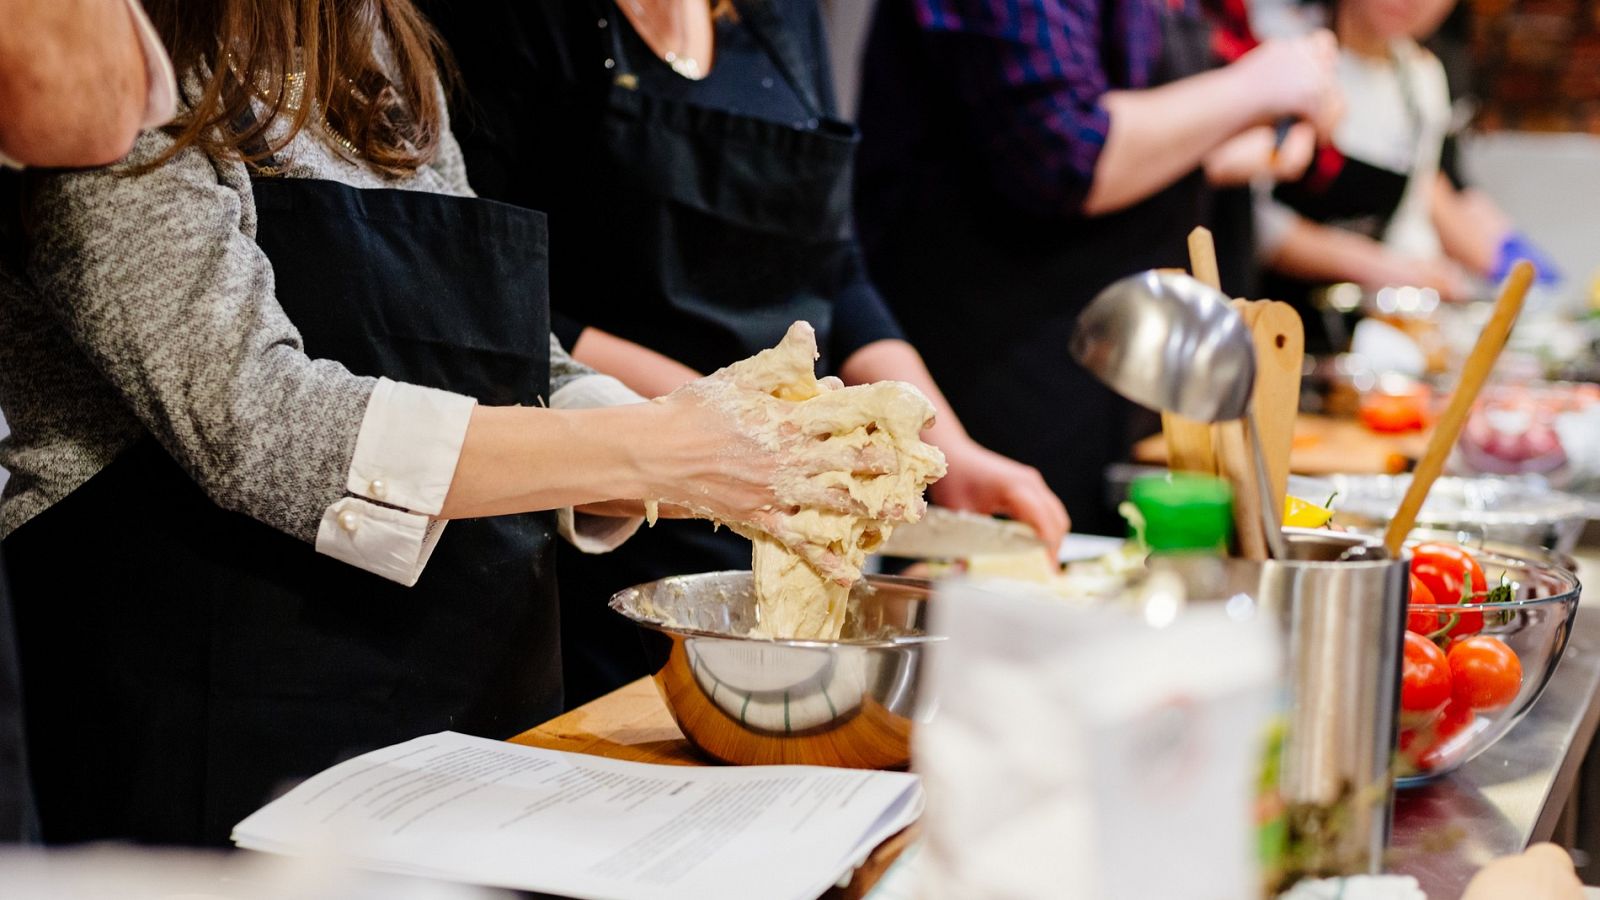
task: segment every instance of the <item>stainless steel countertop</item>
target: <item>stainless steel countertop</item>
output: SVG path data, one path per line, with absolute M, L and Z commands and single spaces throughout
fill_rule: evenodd
M 1600 717 L 1600 602 L 1585 590 L 1567 649 L 1544 693 L 1524 720 L 1482 755 L 1453 774 L 1423 787 L 1399 791 L 1395 801 L 1390 870 L 1415 876 L 1431 900 L 1455 900 L 1473 873 L 1492 858 L 1522 851 L 1527 845 L 1549 838 L 1574 787 L 1576 776 Z M 1600 585 L 1600 558 L 1589 548 L 1579 548 L 1579 577 L 1588 585 Z

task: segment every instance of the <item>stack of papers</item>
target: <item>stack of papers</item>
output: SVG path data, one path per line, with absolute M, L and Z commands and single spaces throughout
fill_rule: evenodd
M 924 805 L 920 782 L 911 774 L 797 766 L 710 768 L 649 765 L 539 749 L 442 731 L 346 761 L 306 781 L 235 826 L 232 840 L 242 848 L 278 853 L 325 856 L 331 852 L 350 864 L 378 870 L 601 900 L 644 898 L 815 898 L 850 873 L 877 845 L 918 818 Z

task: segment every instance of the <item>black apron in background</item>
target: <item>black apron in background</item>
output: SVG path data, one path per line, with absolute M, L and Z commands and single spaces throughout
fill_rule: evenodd
M 594 65 L 614 60 L 595 158 L 586 172 L 572 174 L 592 182 L 592 202 L 557 224 L 556 247 L 578 235 L 594 247 L 609 246 L 605 279 L 608 301 L 586 309 L 581 298 L 557 298 L 557 303 L 574 304 L 586 323 L 617 333 L 706 373 L 777 344 L 794 320 L 811 322 L 827 370 L 834 300 L 857 269 L 850 194 L 857 134 L 853 126 L 827 116 L 815 87 L 804 77 L 807 63 L 774 4 L 763 0 L 738 0 L 739 22 L 765 50 L 810 117 L 808 123 L 788 124 L 654 95 L 635 65 L 664 65 L 633 35 L 612 2 L 596 3 L 597 16 L 618 18 L 616 26 L 597 30 Z M 556 259 L 555 285 L 564 285 L 563 257 Z
M 1398 171 L 1345 155 L 1334 147 L 1322 147 L 1312 164 L 1298 181 L 1276 184 L 1272 196 L 1304 219 L 1360 234 L 1380 243 L 1404 197 L 1412 174 L 1408 171 Z M 1264 281 L 1267 296 L 1289 302 L 1299 312 L 1306 326 L 1305 345 L 1307 353 L 1337 353 L 1347 350 L 1355 317 L 1316 302 L 1318 290 L 1323 284 L 1268 270 Z M 1420 152 L 1426 120 L 1403 61 L 1393 58 L 1414 153 Z
M 590 172 L 596 195 L 591 210 L 611 223 L 614 251 L 606 284 L 618 299 L 611 314 L 637 317 L 612 327 L 601 317 L 591 321 L 706 373 L 777 344 L 792 322 L 805 319 L 816 328 L 823 371 L 842 361 L 828 359 L 834 300 L 857 270 L 851 195 L 857 134 L 852 125 L 827 117 L 795 38 L 771 2 L 738 2 L 739 26 L 750 30 L 813 119 L 802 127 L 653 96 L 635 66 L 659 63 L 627 45 L 621 25 L 604 29 L 595 64 L 615 60 L 599 160 Z M 589 556 L 563 545 L 560 560 L 565 684 L 571 707 L 648 673 L 633 626 L 605 607 L 610 595 L 633 584 L 687 572 L 750 568 L 750 542 L 725 530 L 715 532 L 704 522 L 662 522 L 605 556 Z M 556 246 L 570 239 L 569 220 L 557 222 Z M 601 3 L 597 15 L 620 16 L 612 4 Z M 577 224 L 599 241 L 596 224 Z
M 1304 219 L 1360 234 L 1380 243 L 1405 194 L 1410 175 L 1345 156 L 1332 147 L 1320 148 L 1318 160 L 1299 181 L 1276 185 L 1273 197 Z M 1267 269 L 1264 280 L 1266 296 L 1291 303 L 1301 315 L 1306 327 L 1305 344 L 1308 353 L 1326 354 L 1347 351 L 1355 316 L 1316 302 L 1318 289 L 1325 285 Z M 1331 174 L 1317 171 L 1320 163 L 1329 158 L 1337 161 Z M 1420 129 L 1420 116 L 1413 105 L 1415 128 Z
M 1071 360 L 1067 349 L 1077 315 L 1101 289 L 1121 277 L 1154 267 L 1187 267 L 1186 234 L 1208 215 L 1205 181 L 1199 169 L 1131 208 L 1101 216 L 1067 221 L 1034 219 L 994 198 L 992 186 L 972 173 L 983 172 L 983 162 L 972 160 L 892 191 L 894 211 L 874 210 L 874 228 L 866 236 L 870 272 L 972 437 L 988 448 L 1037 467 L 1068 508 L 1078 532 L 1121 535 L 1126 529 L 1107 501 L 1106 466 L 1125 457 L 1145 417 Z M 1211 67 L 1208 27 L 1198 15 L 1163 6 L 1163 53 L 1153 84 L 1187 77 Z
M 221 509 L 149 438 L 3 542 L 14 591 L 31 762 L 46 842 L 112 838 L 175 844 L 225 844 L 232 826 L 288 784 L 355 754 L 442 728 L 498 738 L 510 736 L 557 713 L 561 701 L 557 618 L 551 557 L 551 513 L 452 522 L 417 585 L 408 589 L 331 558 L 253 519 Z M 308 356 L 339 360 L 353 371 L 466 393 L 488 404 L 534 404 L 547 394 L 549 361 L 544 218 L 541 214 L 488 201 L 398 190 L 360 190 L 327 181 L 258 178 L 253 185 L 259 218 L 257 241 L 273 264 L 278 300 L 303 336 Z

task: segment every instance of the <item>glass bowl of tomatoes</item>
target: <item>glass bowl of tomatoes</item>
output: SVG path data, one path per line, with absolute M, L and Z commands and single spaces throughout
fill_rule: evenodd
M 1398 787 L 1415 785 L 1450 773 L 1492 745 L 1516 725 L 1542 693 L 1566 646 L 1579 600 L 1580 583 L 1568 568 L 1514 552 L 1469 548 L 1445 540 L 1412 544 L 1410 591 L 1401 688 Z

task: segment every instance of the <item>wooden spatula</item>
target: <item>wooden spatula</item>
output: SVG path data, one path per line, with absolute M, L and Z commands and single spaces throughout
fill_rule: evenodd
M 1257 371 L 1252 402 L 1255 410 L 1257 428 L 1273 494 L 1272 502 L 1277 510 L 1284 507 L 1295 423 L 1298 415 L 1304 353 L 1304 326 L 1298 313 L 1289 304 L 1272 301 L 1255 301 L 1256 314 L 1249 318 L 1256 351 Z
M 1433 485 L 1458 439 L 1469 412 L 1506 342 L 1536 274 L 1533 264 L 1523 259 L 1515 264 L 1503 287 L 1490 319 L 1483 329 L 1465 364 L 1459 381 L 1443 414 L 1435 425 L 1424 453 L 1414 470 L 1410 485 L 1385 534 L 1385 546 L 1391 557 L 1397 557 Z

